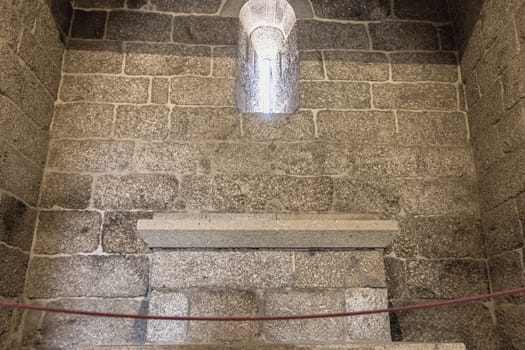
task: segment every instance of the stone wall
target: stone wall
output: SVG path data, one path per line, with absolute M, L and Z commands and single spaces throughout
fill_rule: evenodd
M 523 265 L 523 249 L 524 245 L 523 226 L 525 218 L 524 173 L 523 167 L 525 132 L 525 1 L 495 1 L 486 1 L 481 13 L 481 18 L 476 24 L 466 47 L 461 64 L 463 79 L 465 83 L 469 110 L 468 114 L 479 182 L 481 213 L 492 291 L 525 285 Z M 523 330 L 523 321 L 525 317 L 525 308 L 523 298 L 514 297 L 496 300 L 496 316 L 503 349 L 521 349 L 525 347 L 525 338 Z
M 0 0 L 0 252 L 0 297 L 14 299 L 22 297 L 29 255 L 31 249 L 38 197 L 48 145 L 48 130 L 61 77 L 61 65 L 64 46 L 60 39 L 60 32 L 54 22 L 54 13 L 58 14 L 58 9 L 68 9 L 63 6 L 58 6 L 52 11 L 46 1 L 21 0 Z M 9 334 L 18 326 L 20 315 L 8 310 L 0 309 L 0 348 L 10 348 Z
M 489 286 L 480 224 L 476 179 L 451 23 L 445 1 L 403 0 L 354 1 L 351 5 L 313 0 L 297 23 L 301 62 L 301 110 L 295 114 L 266 117 L 238 114 L 234 108 L 234 74 L 238 19 L 222 16 L 228 13 L 220 1 L 180 1 L 174 9 L 168 1 L 78 0 L 64 60 L 61 86 L 50 131 L 51 138 L 40 203 L 41 207 L 26 291 L 26 297 L 43 304 L 136 312 L 156 308 L 148 303 L 162 282 L 149 280 L 151 272 L 171 269 L 170 257 L 154 259 L 135 231 L 136 219 L 151 217 L 154 211 L 287 212 L 328 212 L 363 213 L 400 220 L 401 233 L 385 259 L 391 303 L 395 305 L 488 292 Z M 392 315 L 395 340 L 465 341 L 472 350 L 498 348 L 489 306 L 479 303 L 466 307 Z M 27 313 L 23 337 L 24 346 L 68 348 L 84 344 L 132 344 L 146 342 L 144 322 L 99 322 L 95 320 Z M 259 301 L 257 293 L 228 289 L 189 300 L 190 309 L 206 312 L 207 305 L 230 305 L 231 310 L 250 313 Z M 316 312 L 344 299 L 313 289 L 307 297 Z M 282 291 L 291 286 L 281 283 L 267 303 L 282 308 L 296 300 Z M 341 260 L 327 254 L 305 254 L 305 263 L 332 264 Z M 218 340 L 206 324 L 184 340 Z M 193 263 L 209 266 L 214 253 L 195 257 Z M 251 338 L 260 339 L 262 331 L 248 329 Z M 298 333 L 296 326 L 277 331 Z M 319 277 L 313 274 L 307 282 L 314 284 Z M 241 258 L 231 258 L 237 265 L 244 263 Z

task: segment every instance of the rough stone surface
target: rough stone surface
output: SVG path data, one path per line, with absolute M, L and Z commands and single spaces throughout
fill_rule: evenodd
M 319 51 L 301 51 L 299 54 L 300 61 L 299 64 L 300 79 L 307 80 L 323 80 L 325 77 L 322 53 Z
M 293 277 L 292 266 L 292 252 L 273 252 L 269 251 L 251 252 L 203 252 L 177 251 L 175 252 L 159 252 L 153 254 L 151 282 L 152 287 L 158 289 L 166 288 L 170 289 L 203 287 L 212 288 L 275 288 L 290 285 Z
M 397 111 L 397 121 L 399 130 L 398 135 L 399 141 L 405 144 L 424 144 L 422 143 L 445 145 L 463 145 L 467 143 L 467 129 L 466 118 L 463 113 L 421 112 Z
M 87 175 L 66 174 L 58 173 L 47 173 L 43 180 L 41 199 L 40 205 L 45 208 L 51 208 L 56 207 L 72 209 L 84 209 L 88 207 L 91 196 L 91 187 L 93 180 L 91 176 Z
M 89 253 L 94 251 L 98 248 L 102 221 L 101 215 L 97 212 L 83 211 L 42 211 L 39 215 L 39 219 L 36 234 L 36 242 L 32 252 L 39 254 L 58 254 Z
M 313 0 L 312 5 L 315 12 L 318 17 L 334 19 L 351 20 L 381 20 L 385 19 L 389 16 L 391 11 L 389 0 L 359 1 L 355 1 L 351 3 L 348 3 L 344 1 L 340 1 L 328 2 L 320 0 Z
M 327 22 L 312 20 L 299 20 L 295 23 L 298 29 L 298 45 L 300 50 L 327 49 L 370 49 L 370 45 L 364 24 L 344 24 L 332 22 Z
M 189 0 L 186 0 L 174 2 L 169 0 L 152 0 L 152 6 L 159 11 L 165 12 L 186 13 L 206 13 L 210 14 L 215 13 L 219 10 L 222 2 L 221 0 L 209 0 L 197 2 Z
M 458 110 L 457 99 L 457 92 L 455 86 L 451 84 L 442 84 L 430 83 L 412 84 L 401 83 L 397 84 L 374 84 L 372 87 L 374 104 L 377 108 L 384 109 L 428 110 Z
M 508 251 L 499 255 L 489 258 L 487 262 L 491 280 L 491 289 L 495 291 L 516 288 L 523 286 L 525 286 L 525 277 L 523 271 L 523 255 L 521 250 L 515 250 L 513 251 Z M 523 295 L 515 295 L 506 297 L 498 298 L 496 302 L 512 302 L 521 304 L 525 303 L 525 299 Z
M 379 315 L 361 316 L 353 317 L 347 320 L 348 326 L 348 337 L 352 340 L 372 340 L 376 341 L 381 340 L 391 341 L 390 334 L 389 318 L 387 314 L 377 314 Z M 347 311 L 371 310 L 384 308 L 388 307 L 387 290 L 383 288 L 379 289 L 367 288 L 356 288 L 345 291 L 345 302 Z
M 98 41 L 76 40 L 70 40 L 65 51 L 63 69 L 63 73 L 113 73 L 117 74 L 122 71 L 123 51 L 121 43 L 110 41 Z
M 126 105 L 117 107 L 115 126 L 115 134 L 117 138 L 132 138 L 153 141 L 159 141 L 167 138 L 169 131 L 168 127 L 169 123 L 169 108 L 164 106 L 138 106 Z
M 126 74 L 135 75 L 164 75 L 168 76 L 189 74 L 194 75 L 210 75 L 210 69 L 211 51 L 209 47 L 166 44 L 128 44 L 126 48 L 126 65 L 125 70 Z
M 325 51 L 324 56 L 328 79 L 335 80 L 368 81 L 385 81 L 389 79 L 389 63 L 388 58 L 384 53 L 366 52 L 336 51 Z
M 56 106 L 53 122 L 50 132 L 51 137 L 56 138 L 75 138 L 94 137 L 109 138 L 111 135 L 111 126 L 113 121 L 114 105 L 104 104 L 80 103 L 70 103 Z
M 315 127 L 312 113 L 309 111 L 300 111 L 291 115 L 275 115 L 270 119 L 254 114 L 243 115 L 242 120 L 244 135 L 246 139 L 254 141 L 292 140 L 312 140 L 314 137 Z
M 187 331 L 188 322 L 180 321 L 157 321 L 149 320 L 147 323 L 147 341 L 154 344 L 171 343 L 177 343 L 185 340 Z M 184 294 L 178 293 L 163 293 L 155 291 L 151 293 L 148 312 L 152 315 L 164 315 L 168 316 L 179 315 L 188 315 L 189 304 L 188 303 L 188 299 Z
M 171 93 L 170 98 L 172 103 L 177 105 L 214 106 L 234 106 L 234 90 L 235 80 L 223 78 L 184 77 L 177 77 L 171 79 Z
M 365 83 L 331 82 L 308 82 L 302 81 L 299 86 L 301 103 L 302 107 L 315 109 L 322 108 L 349 109 L 365 109 L 370 108 L 370 85 Z
M 62 84 L 60 92 L 60 99 L 70 102 L 77 101 L 127 103 L 145 103 L 148 101 L 149 79 L 145 78 L 113 76 L 75 76 L 65 75 L 62 80 Z
M 385 281 L 382 258 L 380 252 L 329 252 L 303 253 L 299 252 L 295 254 L 295 285 L 300 288 L 336 288 L 367 287 L 378 288 L 385 287 Z
M 131 254 L 140 253 L 148 253 L 149 251 L 148 247 L 142 240 L 137 230 L 137 220 L 142 219 L 152 219 L 152 213 L 142 212 L 131 212 L 113 211 L 104 213 L 104 220 L 102 228 L 102 247 L 105 253 L 119 253 L 123 254 L 127 253 Z
M 178 181 L 176 176 L 164 174 L 135 174 L 131 175 L 105 175 L 98 178 L 95 183 L 93 197 L 95 207 L 102 209 L 139 209 L 160 210 L 172 208 L 178 192 Z
M 25 251 L 30 251 L 31 249 L 33 237 L 33 233 L 37 212 L 22 202 L 8 195 L 0 193 L 0 240 L 11 246 L 17 247 Z
M 38 346 L 57 349 L 66 349 L 81 348 L 85 346 L 110 345 L 137 344 L 144 343 L 146 336 L 146 322 L 141 320 L 122 320 L 107 318 L 102 319 L 84 316 L 68 315 L 47 313 L 43 318 L 39 331 L 40 339 Z M 134 314 L 143 313 L 145 309 L 143 301 L 134 299 L 63 299 L 47 304 L 51 307 L 83 309 L 104 312 L 120 312 Z
M 68 140 L 53 141 L 50 146 L 47 167 L 51 169 L 72 172 L 98 172 L 121 171 L 128 170 L 130 167 L 134 150 L 134 143 L 130 142 L 93 140 L 84 141 Z
M 109 12 L 109 17 L 107 21 L 106 38 L 111 40 L 134 41 L 142 41 L 163 42 L 170 41 L 170 35 L 172 28 L 172 17 L 167 15 L 154 13 L 127 11 L 120 11 L 118 10 Z
M 143 296 L 147 293 L 149 267 L 148 259 L 141 256 L 79 256 L 46 258 L 42 257 L 33 257 L 30 263 L 26 291 L 28 297 L 39 299 L 62 297 L 134 297 Z
M 214 76 L 223 77 L 233 77 L 236 75 L 237 59 L 237 47 L 231 46 L 226 46 L 222 47 L 215 47 L 212 49 L 213 65 L 212 71 Z
M 426 299 L 430 298 L 441 299 L 447 299 L 460 297 L 470 295 L 488 293 L 488 279 L 485 262 L 482 260 L 446 260 L 444 261 L 434 260 L 407 261 L 407 285 L 410 295 L 417 298 Z M 446 286 L 440 281 L 447 281 Z
M 197 141 L 220 140 L 238 139 L 241 135 L 240 123 L 241 118 L 238 112 L 233 108 L 226 107 L 222 108 L 200 107 L 183 108 L 176 107 L 172 110 L 171 119 L 171 129 L 170 138 L 183 141 Z
M 509 200 L 490 211 L 486 212 L 482 220 L 484 231 L 484 237 L 486 245 L 487 254 L 489 257 L 503 252 L 523 247 L 525 243 L 524 239 L 516 201 L 514 200 Z
M 253 292 L 245 291 L 204 291 L 190 294 L 190 300 L 191 310 L 190 315 L 195 316 L 255 316 L 258 311 L 258 305 L 256 296 Z M 201 343 L 220 342 L 249 341 L 257 336 L 258 328 L 258 324 L 254 322 L 223 322 L 219 323 L 211 322 L 194 322 L 190 321 L 189 326 L 188 339 L 193 342 Z
M 501 343 L 501 347 L 518 349 L 521 347 L 525 346 L 525 338 L 523 334 L 521 326 L 525 318 L 525 307 L 522 305 L 518 306 L 514 305 L 502 305 L 497 308 L 496 315 L 498 322 L 498 326 L 497 328 L 499 332 Z
M 169 78 L 153 78 L 152 81 L 151 94 L 150 98 L 152 103 L 157 104 L 161 104 L 165 105 L 169 103 L 169 93 L 170 85 Z
M 344 294 L 340 291 L 326 290 L 315 292 L 285 291 L 267 292 L 264 301 L 265 313 L 269 315 L 284 315 L 310 313 L 321 313 L 344 312 L 345 305 Z M 263 323 L 263 333 L 268 340 L 272 342 L 286 342 L 295 343 L 316 341 L 318 339 L 323 339 L 330 342 L 341 342 L 347 337 L 346 320 L 343 318 L 336 318 L 332 319 L 306 320 L 279 321 Z M 301 328 L 301 332 L 296 331 Z
M 2 276 L 2 284 L 0 284 L 0 295 L 9 298 L 21 296 L 24 290 L 24 284 L 28 261 L 29 259 L 29 255 L 15 248 L 10 248 L 0 243 L 0 272 Z
M 395 53 L 391 55 L 392 65 L 392 79 L 396 81 L 433 81 L 456 82 L 458 78 L 456 55 L 452 53 Z
M 212 45 L 237 45 L 239 24 L 237 18 L 215 17 L 189 16 L 176 16 L 173 22 L 173 41 L 177 43 Z
M 74 10 L 74 18 L 71 29 L 71 35 L 73 38 L 94 39 L 100 39 L 104 36 L 105 26 L 107 15 L 107 11 L 92 11 Z
M 431 1 L 419 0 L 414 1 L 412 0 L 396 0 L 394 3 L 394 11 L 397 18 L 404 19 L 411 19 L 426 20 L 438 22 L 447 22 L 450 18 L 448 8 L 447 0 L 435 0 Z
M 196 145 L 190 145 L 182 143 L 173 143 L 148 143 L 139 145 L 135 156 L 135 160 L 137 169 L 143 171 L 158 171 L 173 172 L 181 174 L 188 173 L 196 173 L 201 157 L 201 149 Z
M 393 51 L 402 50 L 438 50 L 438 38 L 436 28 L 430 24 L 425 23 L 403 22 L 395 22 L 370 23 L 369 27 L 372 43 L 372 49 L 377 50 Z

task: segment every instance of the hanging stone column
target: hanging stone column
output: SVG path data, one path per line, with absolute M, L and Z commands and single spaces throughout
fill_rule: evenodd
M 250 0 L 242 8 L 239 15 L 240 21 L 240 29 L 238 51 L 237 84 L 236 88 L 237 98 L 237 106 L 240 112 L 271 113 L 293 113 L 299 108 L 298 80 L 299 68 L 297 41 L 295 25 L 296 19 L 293 9 L 285 0 Z

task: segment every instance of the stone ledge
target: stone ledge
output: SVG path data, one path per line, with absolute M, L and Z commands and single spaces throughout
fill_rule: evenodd
M 397 221 L 389 220 L 378 220 L 366 215 L 306 214 L 224 214 L 216 213 L 202 214 L 162 213 L 155 215 L 152 220 L 139 220 L 137 226 L 142 237 L 150 248 L 270 248 L 293 249 L 324 248 L 384 248 L 390 244 L 394 236 L 400 230 Z
M 83 348 L 79 350 L 220 350 L 313 350 L 465 350 L 465 345 L 458 343 L 443 344 L 435 343 L 419 343 L 387 342 L 379 343 L 362 342 L 354 343 L 326 345 L 304 345 L 270 344 L 205 344 L 183 345 L 159 346 L 154 345 L 148 346 L 121 346 L 99 347 Z

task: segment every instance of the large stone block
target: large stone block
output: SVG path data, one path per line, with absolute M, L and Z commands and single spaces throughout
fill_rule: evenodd
M 161 321 L 149 320 L 147 323 L 147 338 L 148 342 L 156 344 L 169 343 L 178 343 L 184 341 L 186 338 L 188 322 L 180 321 Z M 149 310 L 149 315 L 160 315 L 171 316 L 175 315 L 188 316 L 189 306 L 188 299 L 183 293 L 165 293 L 154 291 L 150 295 Z
M 151 4 L 153 6 L 159 11 L 165 12 L 186 13 L 200 13 L 213 14 L 217 12 L 221 6 L 222 2 L 221 0 L 208 0 L 196 2 L 190 0 L 186 0 L 174 2 L 169 0 L 153 0 Z
M 63 39 L 65 35 L 66 31 L 61 33 L 57 27 L 57 23 L 52 12 L 51 11 L 57 2 L 51 4 L 47 3 L 41 3 L 41 6 L 36 7 L 38 16 L 36 18 L 33 31 L 34 35 L 37 40 L 46 50 L 50 58 L 52 58 L 57 67 L 61 67 L 63 55 L 64 47 Z M 60 26 L 69 26 L 70 22 L 67 17 L 65 20 L 60 20 Z M 35 7 L 31 2 L 31 5 L 24 7 Z M 68 18 L 71 14 L 66 14 Z
M 334 179 L 334 209 L 338 211 L 365 214 L 377 214 L 387 217 L 398 214 L 401 209 L 400 201 L 401 197 L 400 190 L 394 181 L 381 181 L 377 180 L 371 181 L 342 177 Z
M 99 177 L 95 183 L 93 197 L 95 207 L 101 209 L 129 209 L 164 210 L 172 208 L 178 193 L 178 181 L 176 176 L 164 174 L 133 174 L 129 175 L 107 175 Z
M 384 53 L 372 52 L 333 51 L 325 51 L 324 55 L 327 77 L 332 80 L 370 81 L 385 81 L 389 79 L 389 75 L 390 67 L 388 58 Z
M 258 312 L 258 301 L 256 296 L 253 292 L 247 291 L 204 291 L 190 294 L 190 315 L 195 316 L 255 316 Z M 188 341 L 200 343 L 225 342 L 232 342 L 239 341 L 248 342 L 256 337 L 258 332 L 258 324 L 255 322 L 205 322 L 189 321 Z
M 3 297 L 12 298 L 22 296 L 29 257 L 29 255 L 15 248 L 10 248 L 0 243 L 0 273 L 2 276 L 2 283 L 0 286 L 0 295 Z
M 43 130 L 38 126 L 14 103 L 4 96 L 0 96 L 0 123 L 2 127 L 0 130 L 0 137 L 15 148 L 24 155 L 33 161 L 38 164 L 44 164 L 46 158 L 48 138 L 47 131 Z
M 390 323 L 388 314 L 375 314 L 377 315 L 359 316 L 352 317 L 347 320 L 348 326 L 348 338 L 352 340 L 360 340 L 377 341 L 382 340 L 391 341 L 390 328 Z M 348 312 L 355 311 L 382 309 L 388 306 L 387 288 L 354 288 L 345 291 L 345 299 L 346 309 Z
M 241 134 L 240 115 L 234 108 L 224 107 L 217 108 L 207 107 L 197 107 L 193 108 L 175 107 L 172 111 L 171 117 L 172 129 L 170 134 L 170 138 L 183 141 L 197 141 L 220 140 L 238 139 Z
M 170 99 L 173 104 L 191 106 L 191 105 L 200 106 L 235 106 L 235 82 L 233 79 L 221 78 L 197 77 L 189 77 L 176 77 L 171 79 L 171 94 Z
M 370 23 L 369 27 L 373 50 L 395 51 L 402 50 L 439 50 L 438 37 L 436 29 L 433 25 L 427 23 L 407 22 L 399 22 L 388 21 L 377 23 Z
M 364 145 L 365 146 L 358 145 L 348 149 L 347 154 L 349 166 L 349 170 L 348 175 L 355 178 L 367 178 L 379 176 L 398 177 L 417 177 L 427 174 L 428 172 L 425 156 L 425 152 L 421 149 L 414 147 L 382 146 Z
M 151 275 L 151 286 L 156 289 L 173 289 L 206 287 L 207 288 L 236 288 L 240 289 L 257 288 L 276 288 L 288 286 L 292 283 L 293 273 L 292 269 L 293 253 L 289 252 L 265 251 L 236 251 L 208 252 L 175 251 L 173 252 L 157 252 L 153 254 L 153 259 Z
M 11 146 L 2 140 L 0 140 L 0 188 L 7 190 L 31 205 L 36 206 L 37 202 L 39 189 L 42 177 L 42 171 L 41 164 L 36 164 L 22 155 Z
M 323 60 L 323 54 L 319 51 L 301 51 L 299 54 L 299 64 L 300 80 L 324 80 L 325 76 Z
M 489 307 L 480 302 L 466 305 L 454 306 L 434 309 L 431 313 L 426 310 L 421 310 L 398 313 L 395 314 L 402 332 L 403 341 L 442 342 L 461 342 L 466 344 L 467 348 L 496 350 L 501 348 L 498 345 L 498 338 Z M 395 302 L 395 307 L 401 303 Z
M 422 257 L 432 259 L 459 258 L 476 258 L 480 259 L 485 257 L 485 247 L 483 243 L 483 234 L 480 222 L 474 218 L 432 217 L 415 217 L 413 218 L 406 218 L 400 221 L 400 233 L 394 242 L 394 251 L 398 257 L 407 258 L 411 258 Z
M 97 212 L 85 211 L 42 211 L 39 215 L 39 219 L 36 234 L 36 241 L 33 250 L 34 254 L 60 254 L 89 253 L 94 251 L 98 248 L 100 239 L 102 219 L 101 215 Z
M 29 207 L 24 203 L 17 199 L 6 194 L 0 194 L 0 240 L 8 244 L 8 245 L 17 247 L 25 251 L 30 251 L 32 244 L 34 227 L 37 213 L 35 209 Z
M 207 176 L 183 176 L 181 184 L 181 191 L 180 196 L 184 199 L 184 204 L 187 209 L 204 210 L 211 210 L 211 201 L 212 179 Z
M 273 172 L 274 168 L 279 167 L 274 162 L 277 156 L 275 152 L 275 146 L 271 145 L 250 143 L 221 143 L 209 147 L 210 158 L 212 167 L 217 173 L 236 174 L 268 174 Z
M 15 2 L 11 1 L 5 1 L 0 4 L 0 19 L 3 24 L 0 30 L 0 40 L 5 42 L 8 46 L 12 48 L 16 48 L 18 41 L 20 37 L 20 32 L 23 28 L 23 24 L 20 18 L 20 14 L 17 10 Z
M 356 24 L 328 22 L 313 20 L 298 20 L 296 24 L 298 32 L 298 41 L 299 49 L 303 50 L 320 49 L 361 49 L 366 50 L 370 49 L 370 44 L 366 29 L 364 24 Z
M 148 99 L 150 80 L 149 78 L 135 77 L 111 76 L 77 76 L 65 75 L 62 80 L 62 84 L 60 92 L 60 98 L 65 101 L 70 102 L 74 101 L 91 102 L 135 103 L 146 103 Z
M 391 54 L 392 66 L 392 79 L 395 81 L 433 81 L 454 82 L 458 81 L 457 59 L 455 53 L 416 53 L 413 52 L 409 53 L 395 53 Z
M 525 346 L 525 337 L 522 331 L 521 326 L 525 320 L 525 306 L 523 305 L 518 306 L 514 305 L 501 305 L 496 309 L 497 324 L 497 328 L 499 332 L 502 347 L 510 349 L 518 349 Z
M 170 35 L 172 28 L 172 16 L 156 13 L 152 13 L 129 11 L 123 11 L 117 10 L 109 12 L 109 17 L 107 21 L 106 38 L 112 40 L 133 41 L 170 42 Z
M 206 76 L 210 74 L 211 58 L 211 50 L 209 47 L 166 44 L 135 44 L 131 43 L 126 46 L 126 65 L 125 70 L 126 74 L 135 75 L 166 75 L 168 76 L 189 74 L 194 75 L 202 75 Z
M 372 88 L 373 100 L 374 106 L 381 109 L 395 109 L 418 110 L 449 110 L 453 111 L 458 110 L 458 103 L 456 86 L 452 84 L 424 83 L 412 84 L 398 83 L 392 84 L 373 84 Z
M 421 151 L 423 154 L 425 173 L 430 176 L 435 177 L 458 177 L 469 178 L 475 176 L 475 169 L 473 160 L 472 149 L 469 147 L 443 146 L 445 147 L 439 147 L 423 148 Z
M 159 143 L 142 143 L 138 145 L 137 151 L 135 157 L 135 166 L 140 171 L 159 171 L 183 174 L 192 174 L 196 173 L 203 155 L 200 145 L 190 144 L 166 142 Z
M 71 27 L 71 38 L 96 39 L 102 39 L 104 35 L 108 12 L 106 11 L 84 11 L 78 9 L 74 11 L 73 20 Z
M 21 63 L 18 57 L 13 54 L 5 45 L 0 45 L 0 80 L 2 83 L 0 86 L 0 94 L 4 95 L 10 99 L 37 124 L 42 127 L 48 127 L 53 111 L 53 97 L 46 90 L 31 71 Z
M 165 105 L 169 103 L 169 95 L 170 83 L 169 78 L 156 77 L 152 79 L 150 99 L 152 103 L 157 104 L 163 104 Z
M 397 111 L 398 133 L 397 138 L 403 144 L 426 144 L 449 145 L 466 145 L 468 135 L 466 117 L 464 113 L 456 112 L 452 113 L 438 112 L 423 112 Z
M 345 306 L 344 293 L 340 290 L 325 290 L 323 291 L 270 291 L 266 293 L 264 302 L 265 314 L 270 315 L 297 315 L 307 313 L 327 313 L 344 312 Z M 347 332 L 346 320 L 343 318 L 335 318 L 331 319 L 305 320 L 280 321 L 263 323 L 263 333 L 266 339 L 271 342 L 329 342 L 340 342 L 345 340 Z
M 307 140 L 313 140 L 315 132 L 314 118 L 312 112 L 301 110 L 291 115 L 273 115 L 271 119 L 263 116 L 254 114 L 244 114 L 242 117 L 242 122 L 244 134 L 244 138 L 253 141 L 267 141 L 280 140 L 284 141 Z
M 71 172 L 99 172 L 122 171 L 130 169 L 134 151 L 134 143 L 126 141 L 114 141 L 92 140 L 79 141 L 77 140 L 58 140 L 52 142 L 50 146 L 47 167 L 55 170 Z
M 124 56 L 123 54 L 122 43 L 111 41 L 107 41 L 69 40 L 64 56 L 63 72 L 68 73 L 112 73 L 117 74 L 122 72 L 123 60 Z
M 77 255 L 76 256 L 45 258 L 47 257 L 33 257 L 30 263 L 26 287 L 26 293 L 29 298 L 42 299 L 49 299 L 57 297 L 133 297 L 144 296 L 147 292 L 148 286 L 149 262 L 147 258 L 142 256 L 96 255 Z
M 487 254 L 489 257 L 510 250 L 517 249 L 523 247 L 525 243 L 519 216 L 516 200 L 510 199 L 497 207 L 489 211 L 484 211 L 482 218 Z
M 447 1 L 445 0 L 434 0 L 430 1 L 422 0 L 394 0 L 394 11 L 397 18 L 411 20 L 425 20 L 437 22 L 448 22 L 450 19 Z
M 525 280 L 522 249 L 519 250 L 509 251 L 496 256 L 490 257 L 487 262 L 490 278 L 490 282 L 491 290 L 496 291 L 522 287 L 525 286 Z M 510 302 L 524 304 L 525 302 L 525 296 L 519 294 L 510 296 L 498 298 L 495 300 L 499 303 Z
M 348 3 L 341 1 L 328 2 L 320 0 L 313 0 L 312 5 L 315 12 L 318 17 L 330 19 L 351 20 L 383 20 L 390 16 L 391 11 L 390 2 L 387 0 L 377 0 L 369 1 L 365 0 L 355 1 Z
M 87 175 L 66 174 L 58 173 L 49 173 L 45 175 L 42 186 L 42 191 L 40 205 L 44 208 L 51 208 L 56 207 L 72 209 L 86 209 L 89 205 L 91 194 L 91 187 L 93 180 L 91 176 Z
M 299 86 L 301 103 L 302 107 L 306 108 L 325 109 L 331 108 L 336 109 L 366 109 L 370 108 L 371 100 L 370 91 L 370 87 L 368 83 L 340 82 L 313 82 L 301 81 Z
M 260 162 L 257 166 L 257 171 L 265 171 L 272 170 L 276 173 L 294 175 L 345 175 L 351 167 L 353 152 L 341 144 L 313 143 L 284 143 L 277 146 L 274 153 L 270 153 L 270 160 L 263 157 L 259 158 Z M 266 147 L 262 153 L 268 154 Z M 258 150 L 262 150 L 262 146 L 257 146 Z M 272 149 L 273 145 L 268 147 Z
M 525 102 L 523 102 L 514 107 L 497 125 L 497 134 L 500 140 L 503 152 L 507 153 L 512 152 L 521 147 L 525 142 Z
M 42 320 L 42 324 L 39 329 L 40 339 L 39 347 L 54 349 L 76 349 L 89 346 L 106 345 L 143 344 L 146 338 L 146 321 L 142 320 L 106 318 L 100 318 L 84 316 L 47 313 Z M 114 312 L 134 314 L 145 312 L 145 302 L 135 299 L 62 299 L 48 304 L 49 307 L 82 309 L 103 312 Z
M 213 63 L 212 72 L 213 76 L 224 77 L 233 77 L 236 75 L 237 59 L 237 47 L 233 46 L 226 46 L 222 47 L 212 47 L 212 57 Z
M 153 217 L 152 213 L 144 212 L 133 212 L 111 211 L 106 213 L 105 211 L 102 229 L 102 247 L 104 252 L 109 253 L 133 254 L 142 253 L 148 253 L 150 250 L 141 238 L 137 230 L 137 221 L 140 219 L 150 219 Z
M 382 252 L 378 251 L 363 252 L 357 251 L 352 252 L 295 252 L 295 286 L 299 288 L 348 288 L 357 287 L 384 288 L 386 285 L 384 272 Z
M 475 164 L 477 168 L 478 174 L 483 174 L 493 166 L 498 161 L 503 158 L 505 154 L 502 149 L 502 144 L 500 141 L 497 124 L 496 126 L 491 126 L 478 132 L 476 138 L 471 141 L 472 145 Z
M 407 261 L 407 284 L 408 292 L 411 297 L 422 299 L 449 299 L 478 294 L 488 293 L 489 289 L 488 278 L 486 264 L 484 260 L 415 260 L 413 261 Z
M 151 141 L 163 140 L 167 138 L 169 131 L 169 115 L 170 111 L 168 107 L 164 106 L 153 106 L 155 105 L 139 106 L 126 105 L 117 107 L 115 126 L 115 134 L 117 138 L 136 138 Z
M 107 104 L 77 103 L 70 103 L 66 104 L 57 104 L 50 133 L 51 138 L 89 138 L 94 137 L 107 138 L 111 137 L 112 129 L 112 125 L 114 117 L 114 106 Z
M 275 176 L 225 175 L 216 175 L 214 181 L 212 199 L 212 206 L 219 211 L 283 211 L 281 210 L 306 212 L 317 211 L 325 211 L 331 208 L 332 203 L 333 189 L 332 179 L 328 177 L 305 177 Z
M 239 26 L 238 18 L 217 17 L 207 16 L 176 16 L 173 21 L 173 41 L 177 43 L 197 44 L 208 45 L 237 45 Z
M 391 141 L 396 131 L 395 115 L 391 112 L 381 111 L 319 111 L 317 117 L 318 137 L 324 141 L 338 141 L 352 143 L 387 143 Z

